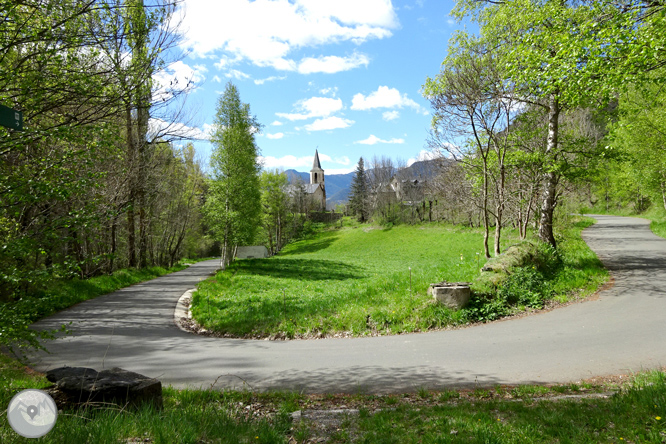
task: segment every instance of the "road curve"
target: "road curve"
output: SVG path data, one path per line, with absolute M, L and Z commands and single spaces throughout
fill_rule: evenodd
M 538 383 L 564 383 L 590 377 L 632 372 L 666 365 L 666 241 L 651 233 L 648 220 L 608 216 L 594 216 L 599 222 L 584 231 L 583 237 L 611 272 L 615 283 L 595 299 L 533 316 L 458 330 L 370 338 L 272 341 L 208 338 L 183 332 L 174 325 L 173 313 L 178 297 L 216 269 L 217 261 L 200 262 L 185 270 L 84 302 L 35 324 L 37 328 L 54 328 L 71 321 L 72 335 L 46 344 L 50 354 L 39 352 L 32 356 L 33 366 L 41 371 L 60 366 L 85 366 L 97 369 L 119 367 L 158 378 L 165 384 L 177 387 L 207 387 L 261 390 L 288 389 L 312 393 L 331 392 L 385 393 L 481 385 Z

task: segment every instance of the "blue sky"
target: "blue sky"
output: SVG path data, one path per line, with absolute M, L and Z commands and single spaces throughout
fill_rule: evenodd
M 265 167 L 309 171 L 315 149 L 319 150 L 322 166 L 328 174 L 352 172 L 360 156 L 367 158 L 384 155 L 409 161 L 424 155 L 430 120 L 429 103 L 419 94 L 426 77 L 436 75 L 446 54 L 447 42 L 454 30 L 460 28 L 448 15 L 455 2 L 448 0 L 234 0 L 185 0 L 182 26 L 184 58 L 168 67 L 165 75 L 193 78 L 195 86 L 187 97 L 190 119 L 185 123 L 202 135 L 211 129 L 218 97 L 230 79 L 237 85 L 243 102 L 249 103 L 253 113 L 264 127 L 257 140 Z M 199 140 L 195 145 L 206 164 L 212 147 L 209 142 Z

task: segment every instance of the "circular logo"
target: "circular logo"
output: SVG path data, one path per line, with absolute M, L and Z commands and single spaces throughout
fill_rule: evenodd
M 36 438 L 46 435 L 53 427 L 57 418 L 57 407 L 52 397 L 43 391 L 34 389 L 28 389 L 20 392 L 13 397 L 7 410 L 9 424 L 16 433 L 27 438 Z

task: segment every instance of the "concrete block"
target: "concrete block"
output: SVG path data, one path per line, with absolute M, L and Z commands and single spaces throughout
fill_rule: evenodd
M 431 284 L 428 290 L 428 294 L 430 294 L 440 303 L 454 310 L 459 310 L 466 306 L 470 299 L 470 289 L 469 285 L 463 284 L 457 284 Z

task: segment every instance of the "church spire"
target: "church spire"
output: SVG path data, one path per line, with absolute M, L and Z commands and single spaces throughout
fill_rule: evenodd
M 324 171 L 321 167 L 319 158 L 318 154 L 318 150 L 316 150 L 314 159 L 313 163 L 313 167 L 310 172 L 310 183 L 315 184 L 324 183 Z
M 313 170 L 318 169 L 322 169 L 320 163 L 319 157 L 318 154 L 318 150 L 316 149 L 313 165 Z

